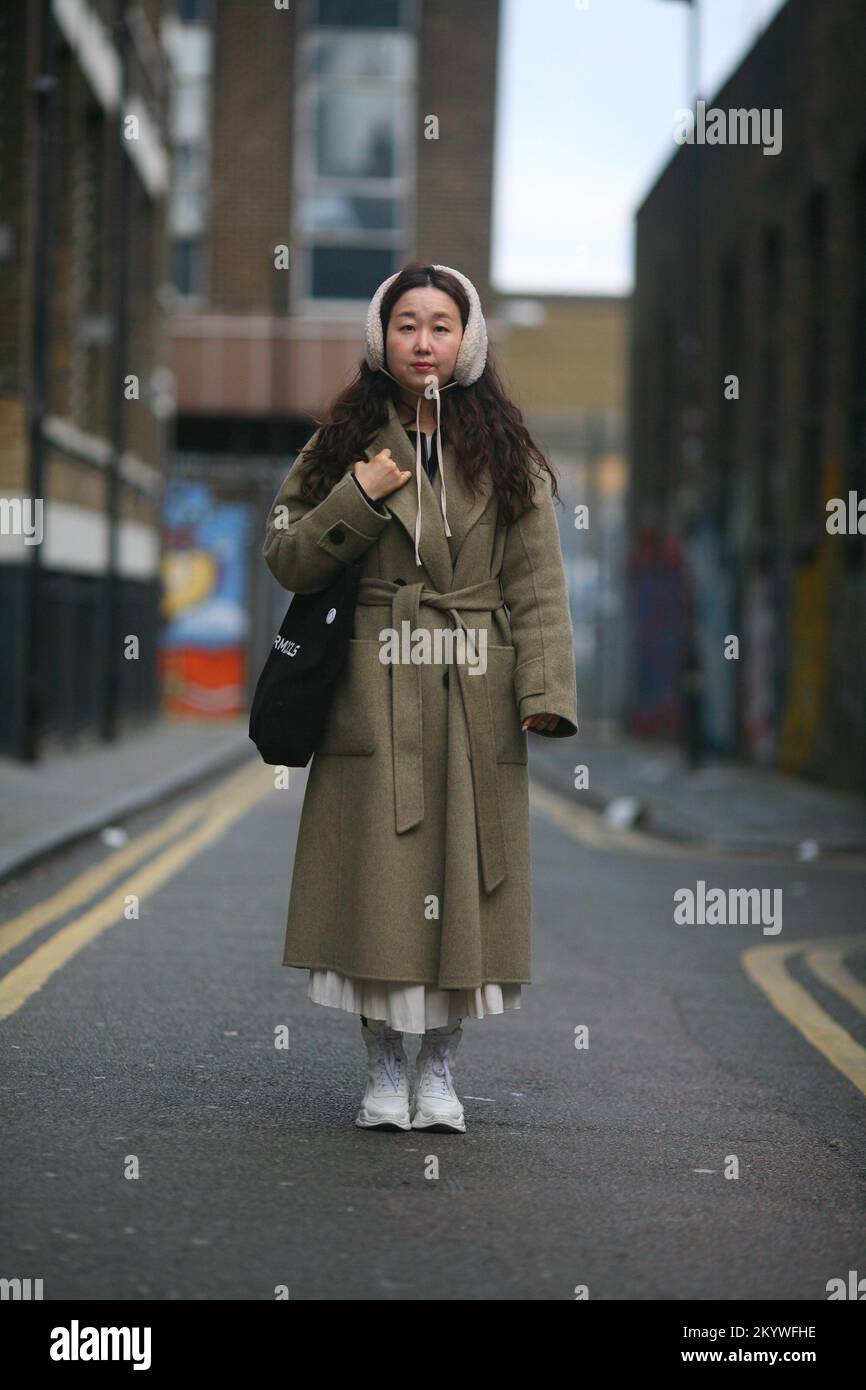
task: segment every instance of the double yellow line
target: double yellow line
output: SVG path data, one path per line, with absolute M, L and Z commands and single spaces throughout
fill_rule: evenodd
M 831 939 L 768 944 L 749 948 L 740 956 L 745 971 L 779 1012 L 838 1070 L 862 1093 L 866 1096 L 866 1050 L 812 998 L 809 992 L 790 975 L 786 962 L 794 956 L 802 954 L 805 965 L 817 979 L 841 997 L 860 1014 L 866 1016 L 866 987 L 851 974 L 844 962 L 845 956 L 857 952 L 866 954 L 866 935 L 861 934 Z
M 772 1005 L 862 1093 L 866 1096 L 866 1050 L 790 974 L 785 963 L 800 952 L 813 976 L 842 998 L 861 1015 L 866 1016 L 866 988 L 845 966 L 844 956 L 866 951 L 866 934 L 821 940 L 765 944 L 746 949 L 740 956 L 742 967 Z M 717 858 L 792 863 L 790 855 L 771 853 L 752 856 L 731 851 L 710 850 L 699 844 L 668 842 L 639 831 L 614 831 L 592 810 L 570 804 L 564 797 L 530 780 L 530 809 L 587 847 L 607 851 L 622 851 L 675 858 Z M 854 854 L 823 863 L 823 867 L 836 869 L 863 868 L 863 855 Z
M 789 850 L 734 848 L 710 845 L 700 841 L 680 841 L 655 835 L 642 829 L 620 830 L 610 827 L 595 809 L 570 802 L 559 792 L 552 791 L 530 776 L 529 789 L 531 811 L 544 817 L 587 847 L 616 852 L 626 851 L 655 857 L 747 861 L 804 867 Z M 866 870 L 866 855 L 858 850 L 842 853 L 836 853 L 819 861 L 818 867 L 833 870 Z
M 223 835 L 230 826 L 273 789 L 273 773 L 259 762 L 245 764 L 207 795 L 185 805 L 165 821 L 98 864 L 83 872 L 51 897 L 0 925 L 0 958 L 10 953 L 47 925 L 80 907 L 111 884 L 115 885 L 107 895 L 82 915 L 53 934 L 0 980 L 0 1020 L 11 1015 L 59 969 L 109 927 L 124 919 L 124 901 L 130 894 L 142 898 L 152 895 L 203 849 Z M 143 867 L 136 867 L 168 841 L 177 841 Z M 115 879 L 134 868 L 135 875 L 118 884 Z

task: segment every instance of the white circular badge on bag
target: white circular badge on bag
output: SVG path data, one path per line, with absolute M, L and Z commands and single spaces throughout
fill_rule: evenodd
M 326 622 L 331 623 L 334 619 L 336 615 L 336 609 L 332 607 L 329 611 L 326 617 Z

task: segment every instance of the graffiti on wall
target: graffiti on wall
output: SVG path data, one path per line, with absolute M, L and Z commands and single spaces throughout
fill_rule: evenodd
M 814 560 L 799 570 L 793 584 L 788 659 L 789 678 L 780 749 L 780 764 L 785 771 L 799 772 L 805 769 L 815 757 L 824 715 L 829 671 L 830 600 L 842 557 L 840 549 L 826 531 L 823 520 Z M 842 469 L 828 464 L 822 471 L 822 496 L 838 496 L 842 478 Z
M 164 708 L 173 713 L 218 718 L 242 713 L 246 707 L 246 645 L 248 629 L 246 565 L 250 516 L 246 504 L 219 502 L 208 484 L 175 478 L 168 483 L 163 515 L 164 543 L 162 569 L 164 626 L 161 641 L 160 661 Z
M 629 725 L 639 736 L 672 737 L 678 733 L 681 717 L 681 687 L 684 641 L 683 623 L 684 603 L 682 552 L 678 541 L 655 539 L 645 532 L 638 542 L 629 565 L 629 599 L 632 663 L 629 694 Z

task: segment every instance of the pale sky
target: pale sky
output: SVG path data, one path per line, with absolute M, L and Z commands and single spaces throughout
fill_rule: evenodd
M 502 0 L 495 168 L 492 281 L 501 292 L 629 293 L 633 286 L 633 231 L 635 211 L 678 146 L 673 138 L 674 110 L 693 104 L 687 88 L 687 30 L 689 6 L 680 0 Z M 700 94 L 708 103 L 786 0 L 701 0 Z M 757 91 L 747 104 L 761 105 Z

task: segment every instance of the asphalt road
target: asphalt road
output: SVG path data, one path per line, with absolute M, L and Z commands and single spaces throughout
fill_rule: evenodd
M 3 1276 L 43 1279 L 45 1299 L 273 1300 L 282 1285 L 293 1299 L 573 1300 L 582 1285 L 592 1300 L 825 1300 L 827 1280 L 864 1268 L 866 1217 L 866 951 L 864 867 L 742 860 L 604 833 L 597 818 L 538 785 L 534 798 L 535 972 L 519 1012 L 466 1023 L 454 1079 L 468 1118 L 466 1135 L 364 1132 L 352 1124 L 364 1086 L 366 1058 L 357 1018 L 306 1000 L 306 974 L 280 965 L 292 854 L 305 774 L 277 792 L 262 764 L 131 819 L 127 846 L 110 849 L 96 838 L 37 867 L 0 893 L 0 1017 Z M 783 889 L 783 930 L 770 936 L 758 925 L 677 925 L 674 893 L 703 879 L 708 886 Z M 575 1048 L 575 1029 L 586 1025 L 590 1045 Z M 274 1047 L 281 1028 L 288 1028 L 289 1048 Z

